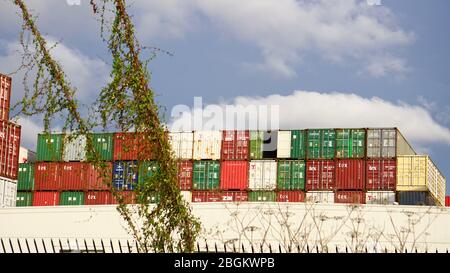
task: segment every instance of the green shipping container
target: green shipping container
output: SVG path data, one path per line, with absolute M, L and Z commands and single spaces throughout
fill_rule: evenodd
M 62 161 L 62 134 L 38 134 L 37 153 L 37 161 Z
M 291 158 L 300 159 L 305 159 L 306 157 L 306 131 L 304 130 L 295 130 L 291 131 Z
M 308 140 L 307 157 L 310 159 L 333 159 L 335 156 L 336 138 L 335 129 L 310 129 L 307 134 L 308 136 Z
M 29 191 L 34 190 L 34 164 L 30 163 L 20 163 L 19 166 L 18 175 L 18 179 L 17 190 L 22 191 Z
M 17 192 L 16 203 L 16 205 L 17 207 L 32 206 L 32 193 L 30 192 Z
M 364 129 L 336 129 L 336 158 L 363 158 L 365 155 L 365 138 L 366 134 Z
M 280 190 L 305 190 L 305 161 L 301 160 L 284 160 L 282 161 L 278 161 L 278 165 L 277 188 Z
M 62 192 L 60 196 L 60 201 L 59 205 L 61 206 L 80 205 L 84 205 L 84 193 L 82 192 Z
M 249 192 L 249 201 L 252 202 L 275 202 L 276 200 L 276 193 L 271 191 L 257 191 L 253 192 Z
M 100 160 L 105 161 L 112 161 L 113 159 L 113 153 L 114 149 L 113 142 L 113 134 L 111 133 L 93 133 L 95 134 L 90 134 L 88 135 L 92 140 L 94 148 L 100 156 Z M 93 156 L 92 153 L 88 153 L 88 159 L 92 160 Z
M 138 184 L 139 183 L 144 183 L 147 178 L 152 177 L 152 175 L 158 171 L 158 165 L 156 161 L 144 161 L 139 164 Z
M 193 168 L 193 190 L 214 190 L 219 189 L 220 181 L 220 163 L 217 161 L 194 161 Z
M 263 157 L 263 148 L 264 132 L 260 131 L 250 131 L 250 159 L 262 159 Z

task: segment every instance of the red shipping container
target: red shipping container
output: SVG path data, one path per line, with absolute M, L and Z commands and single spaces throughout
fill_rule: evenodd
M 450 196 L 446 196 L 445 203 L 446 206 L 449 207 L 450 207 Z
M 107 191 L 89 191 L 91 192 L 87 192 L 84 199 L 85 205 L 107 205 L 113 203 L 113 197 L 111 192 Z
M 323 190 L 333 190 L 335 186 L 335 162 L 332 160 L 308 160 L 306 163 L 306 191 Z
M 248 188 L 248 173 L 249 167 L 247 161 L 223 161 L 220 167 L 221 171 L 220 184 L 220 189 L 225 190 L 244 190 Z
M 117 191 L 117 193 L 118 195 L 123 197 L 124 199 L 124 203 L 127 204 L 136 204 L 136 193 L 133 191 Z M 112 195 L 111 204 L 118 204 L 118 202 L 113 193 Z
M 95 166 L 91 164 L 86 164 L 87 189 L 90 190 L 109 190 L 111 186 L 112 182 L 112 163 L 110 162 L 106 162 L 106 168 L 103 170 L 101 166 Z
M 60 190 L 61 188 L 60 179 L 58 179 L 58 175 L 59 171 L 60 163 L 54 162 L 40 162 L 35 164 L 35 190 Z
M 49 192 L 35 192 L 33 193 L 33 197 L 32 206 L 55 206 L 59 205 L 59 192 L 53 192 L 47 191 Z
M 19 155 L 21 136 L 21 126 L 13 123 L 6 120 L 1 120 L 0 123 L 0 176 L 6 177 L 11 179 L 16 180 L 18 175 Z
M 365 186 L 365 160 L 360 160 L 350 159 L 348 160 L 340 160 L 336 161 L 336 189 L 351 190 L 364 190 Z
M 177 163 L 178 171 L 177 176 L 178 174 L 178 180 L 180 189 L 184 191 L 185 190 L 191 190 L 192 188 L 193 165 L 194 164 L 190 161 L 180 161 L 178 162 Z
M 366 189 L 370 190 L 395 191 L 396 187 L 396 175 L 397 164 L 395 159 L 381 159 L 377 160 L 366 160 Z
M 305 192 L 301 191 L 281 191 L 277 192 L 277 202 L 305 202 Z
M 9 119 L 10 103 L 11 91 L 12 81 L 11 77 L 9 77 L 5 75 L 0 74 L 0 120 L 3 120 L 8 121 Z
M 221 195 L 221 201 L 224 202 L 244 202 L 248 201 L 248 192 L 244 191 L 229 191 L 227 192 L 222 192 Z
M 220 192 L 206 191 L 193 191 L 192 194 L 192 202 L 221 202 L 222 200 L 222 195 Z
M 236 131 L 231 130 L 227 131 L 223 131 L 222 145 L 221 150 L 221 160 L 247 160 L 249 151 L 249 131 Z
M 335 194 L 335 203 L 339 203 L 356 204 L 365 204 L 365 192 L 361 191 L 337 191 Z
M 113 157 L 114 161 L 121 160 L 150 160 L 155 158 L 152 155 L 152 148 L 151 144 L 145 145 L 144 139 L 144 135 L 137 133 L 124 132 L 120 133 L 114 133 L 114 150 Z M 140 154 L 143 158 L 138 158 Z M 146 155 L 142 155 L 143 152 Z
M 63 163 L 59 163 L 60 165 L 57 172 L 58 174 L 57 178 L 60 182 L 60 190 L 85 190 L 87 187 L 87 165 L 81 162 L 65 162 Z

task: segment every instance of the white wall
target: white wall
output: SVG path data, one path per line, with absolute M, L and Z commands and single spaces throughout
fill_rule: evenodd
M 346 248 L 353 251 L 359 243 L 371 251 L 375 248 L 379 251 L 400 249 L 400 242 L 408 242 L 408 251 L 416 248 L 420 251 L 444 251 L 450 248 L 450 209 L 433 207 L 367 205 L 356 207 L 343 204 L 279 203 L 198 203 L 192 205 L 193 213 L 200 218 L 203 226 L 203 232 L 199 240 L 203 249 L 205 240 L 211 248 L 216 242 L 221 250 L 227 242 L 227 250 L 232 249 L 233 242 L 236 246 L 246 245 L 249 249 L 250 241 L 259 252 L 261 242 L 266 252 L 270 243 L 276 252 L 280 243 L 283 252 L 287 250 L 289 244 L 305 249 L 307 242 L 310 248 L 327 246 L 329 250 L 334 252 L 337 246 L 341 251 Z M 0 209 L 0 238 L 7 239 L 11 237 L 15 248 L 17 239 L 57 239 L 62 238 L 65 243 L 69 237 L 72 247 L 74 238 L 88 241 L 104 239 L 107 243 L 111 239 L 131 240 L 125 229 L 125 224 L 116 211 L 115 206 L 74 206 L 72 207 L 29 207 Z

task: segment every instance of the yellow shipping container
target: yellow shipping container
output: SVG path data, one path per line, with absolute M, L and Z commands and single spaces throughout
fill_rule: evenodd
M 435 198 L 437 205 L 445 206 L 446 182 L 445 177 L 440 172 L 429 156 L 414 155 L 410 156 L 397 156 L 397 191 L 428 191 Z

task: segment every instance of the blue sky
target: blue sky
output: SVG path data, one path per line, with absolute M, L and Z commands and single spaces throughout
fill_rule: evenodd
M 136 0 L 131 2 L 139 37 L 145 45 L 158 47 L 173 52 L 173 56 L 161 54 L 148 66 L 152 72 L 152 86 L 158 95 L 159 102 L 170 110 L 175 104 L 193 105 L 193 96 L 202 96 L 205 103 L 277 103 L 282 108 L 280 125 L 285 128 L 315 126 L 355 127 L 366 126 L 398 126 L 420 152 L 430 153 L 445 176 L 450 177 L 450 91 L 449 67 L 450 61 L 450 38 L 448 34 L 450 2 L 445 0 L 424 1 L 414 0 L 381 0 L 381 6 L 369 6 L 366 1 L 348 0 L 337 1 L 253 0 L 244 1 L 222 0 L 213 1 L 199 0 Z M 81 0 L 80 5 L 69 5 L 64 1 L 29 1 L 35 13 L 40 15 L 39 24 L 46 35 L 62 43 L 54 52 L 80 91 L 79 98 L 88 104 L 108 78 L 108 56 L 104 45 L 98 38 L 98 23 L 93 19 L 87 0 Z M 10 1 L 0 0 L 0 71 L 8 73 L 20 64 L 16 51 L 20 22 Z M 30 132 L 24 139 L 24 145 L 32 148 L 35 143 L 34 132 L 40 131 L 39 119 L 21 119 L 24 129 Z M 13 99 L 17 100 L 23 92 L 19 79 L 14 79 Z M 312 98 L 316 98 L 313 103 L 304 104 Z

